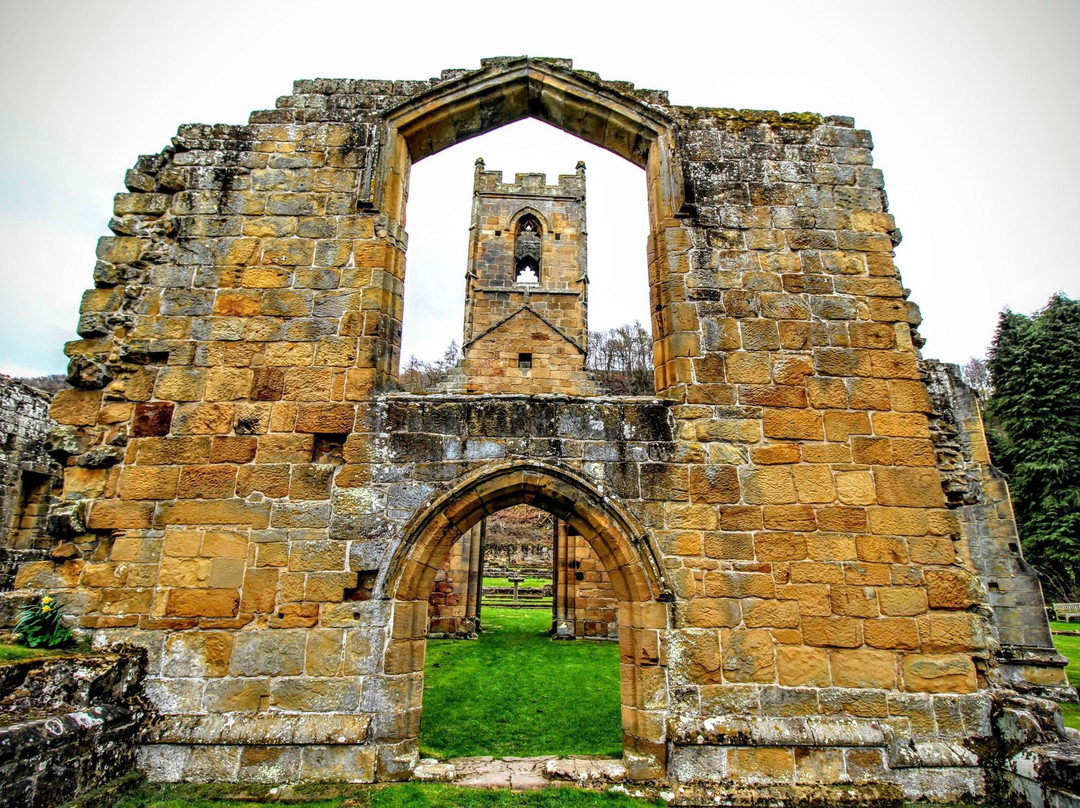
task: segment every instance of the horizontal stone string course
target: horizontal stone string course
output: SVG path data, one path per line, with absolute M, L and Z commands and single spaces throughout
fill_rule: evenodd
M 162 154 L 139 158 L 116 205 L 80 315 L 79 339 L 66 346 L 80 386 L 56 395 L 51 414 L 69 435 L 62 506 L 83 519 L 77 559 L 24 565 L 17 585 L 54 592 L 99 646 L 128 641 L 149 650 L 148 695 L 162 717 L 140 764 L 157 779 L 393 779 L 407 776 L 417 761 L 428 594 L 453 542 L 485 515 L 512 504 L 536 504 L 565 520 L 589 542 L 618 596 L 625 764 L 630 777 L 774 784 L 876 782 L 914 798 L 948 799 L 985 793 L 983 769 L 956 749 L 978 747 L 991 735 L 989 696 L 1004 680 L 1051 688 L 1065 685 L 1059 657 L 1034 633 L 1041 662 L 1004 673 L 993 651 L 1016 620 L 1006 599 L 989 599 L 989 584 L 1003 564 L 1022 570 L 1012 521 L 1000 518 L 1008 493 L 993 477 L 977 412 L 953 420 L 968 454 L 948 455 L 941 409 L 921 375 L 918 307 L 908 301 L 892 257 L 899 235 L 871 160 L 871 137 L 848 118 L 671 106 L 664 95 L 574 70 L 567 61 L 523 58 L 496 59 L 425 82 L 310 81 L 245 126 L 185 126 Z M 446 146 L 530 115 L 621 154 L 644 169 L 651 213 L 647 255 L 656 398 L 568 395 L 413 395 L 395 392 L 406 276 L 404 210 L 410 164 Z M 722 719 L 731 727 L 763 727 L 762 718 L 807 722 L 791 736 L 751 745 L 737 731 L 691 731 Z M 324 719 L 346 739 L 305 736 L 304 727 Z M 966 505 L 942 488 L 980 481 Z M 892 738 L 911 739 L 919 754 L 902 757 Z M 290 743 L 267 742 L 268 725 Z

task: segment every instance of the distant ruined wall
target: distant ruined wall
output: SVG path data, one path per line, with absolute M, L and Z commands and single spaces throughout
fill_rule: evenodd
M 99 648 L 123 641 L 148 649 L 147 695 L 160 715 L 139 751 L 141 767 L 157 779 L 384 781 L 408 776 L 417 761 L 430 590 L 452 543 L 491 512 L 531 503 L 570 523 L 594 549 L 618 599 L 624 764 L 631 779 L 669 778 L 705 789 L 709 802 L 752 789 L 756 800 L 824 801 L 979 798 L 987 789 L 986 772 L 973 750 L 993 738 L 991 711 L 1003 668 L 982 572 L 976 525 L 990 514 L 947 501 L 933 441 L 938 412 L 919 367 L 918 309 L 908 301 L 891 253 L 899 238 L 871 157 L 871 135 L 844 117 L 674 106 L 664 93 L 602 79 L 563 60 L 514 57 L 416 82 L 312 80 L 242 126 L 184 126 L 162 154 L 140 157 L 119 194 L 69 354 L 78 388 L 57 394 L 50 413 L 67 430 L 64 496 L 52 520 L 72 534 L 80 558 L 24 564 L 19 584 L 55 593 Z M 404 212 L 411 164 L 463 140 L 530 115 L 613 151 L 643 169 L 649 205 L 648 267 L 656 397 L 503 396 L 394 395 L 406 274 Z
M 45 523 L 54 488 L 59 489 L 62 479 L 60 466 L 47 452 L 49 431 L 56 425 L 48 415 L 51 395 L 0 374 L 0 536 L 0 593 L 14 588 L 16 570 L 21 563 L 45 556 L 52 543 L 45 533 Z

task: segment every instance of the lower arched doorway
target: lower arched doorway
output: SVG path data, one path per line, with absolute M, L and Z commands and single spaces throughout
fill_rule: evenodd
M 636 521 L 579 474 L 564 468 L 537 464 L 507 464 L 488 468 L 464 479 L 409 523 L 404 540 L 388 570 L 384 591 L 392 603 L 392 628 L 383 661 L 385 675 L 414 678 L 423 671 L 428 625 L 428 597 L 437 573 L 453 544 L 485 517 L 517 503 L 534 504 L 566 522 L 589 543 L 604 566 L 619 603 L 620 687 L 622 710 L 623 760 L 632 779 L 650 779 L 664 776 L 666 768 L 666 716 L 668 696 L 662 649 L 665 630 L 668 626 L 667 597 L 657 557 Z M 380 739 L 390 741 L 415 741 L 419 732 L 423 687 L 410 686 L 400 690 L 406 702 L 397 706 L 408 711 L 408 720 L 391 722 L 404 737 Z

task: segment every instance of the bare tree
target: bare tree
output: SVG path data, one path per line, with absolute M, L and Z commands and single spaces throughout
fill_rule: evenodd
M 993 385 L 989 370 L 985 360 L 973 357 L 961 367 L 961 372 L 965 383 L 978 393 L 983 402 L 988 400 L 993 391 Z
M 448 372 L 454 368 L 462 358 L 462 352 L 456 341 L 452 341 L 439 359 L 432 361 L 421 360 L 414 355 L 410 356 L 399 377 L 399 382 L 402 388 L 409 392 L 419 392 L 435 389 Z
M 648 395 L 654 392 L 651 337 L 638 321 L 601 332 L 589 332 L 589 351 L 586 358 L 586 368 L 592 372 L 598 381 L 612 393 L 618 395 Z

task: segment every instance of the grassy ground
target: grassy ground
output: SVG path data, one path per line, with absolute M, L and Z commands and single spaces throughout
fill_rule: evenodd
M 1054 634 L 1053 638 L 1058 651 L 1070 661 L 1066 669 L 1066 674 L 1072 686 L 1080 688 L 1080 635 L 1072 636 L 1060 634 Z M 1060 705 L 1065 725 L 1075 729 L 1080 729 L 1080 705 L 1076 704 L 1063 703 Z M 1080 631 L 1080 623 L 1051 622 L 1051 628 L 1056 631 Z
M 420 741 L 424 754 L 442 758 L 473 755 L 520 756 L 587 754 L 618 756 L 621 752 L 621 739 L 619 650 L 617 644 L 582 641 L 554 642 L 547 635 L 552 616 L 546 610 L 518 610 L 488 607 L 483 610 L 483 632 L 479 641 L 431 640 L 427 644 L 423 713 Z
M 512 582 L 508 578 L 502 577 L 483 577 L 483 586 L 488 587 L 507 587 L 512 586 Z M 523 581 L 519 582 L 519 587 L 543 588 L 543 586 L 553 584 L 550 579 L 531 578 L 527 577 Z
M 67 653 L 72 653 L 72 649 L 34 649 L 15 644 L 0 643 L 0 662 L 17 661 L 44 657 Z
M 464 788 L 441 784 L 419 784 L 408 783 L 376 787 L 352 787 L 297 789 L 296 799 L 302 799 L 306 793 L 312 796 L 311 801 L 289 801 L 290 808 L 564 808 L 640 808 L 652 804 L 615 793 L 600 793 L 571 788 L 552 788 L 536 792 L 512 792 L 508 790 L 485 790 Z M 237 793 L 246 791 L 243 786 L 147 785 L 116 800 L 109 808 L 256 808 L 278 806 L 280 802 L 258 802 L 257 792 Z

